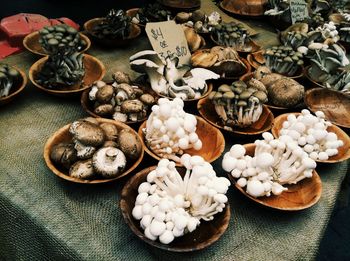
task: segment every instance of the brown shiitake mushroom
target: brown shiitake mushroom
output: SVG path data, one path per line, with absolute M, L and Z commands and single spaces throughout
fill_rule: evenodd
M 98 146 L 103 144 L 105 137 L 105 135 L 103 129 L 99 126 L 90 122 L 86 121 L 76 121 L 71 124 L 69 131 L 73 136 L 74 140 L 78 141 L 84 145 L 89 146 Z
M 278 80 L 271 85 L 268 90 L 269 100 L 272 103 L 277 106 L 285 107 L 290 108 L 295 106 L 301 102 L 304 96 L 304 86 L 301 85 L 293 79 L 285 77 L 283 78 Z
M 117 84 L 125 83 L 130 84 L 131 82 L 131 80 L 128 74 L 124 72 L 120 71 L 118 71 L 114 73 L 113 72 L 112 77 Z
M 118 142 L 118 147 L 125 153 L 126 157 L 132 159 L 136 159 L 140 155 L 141 151 L 142 148 L 137 136 L 132 132 L 126 129 L 123 129 L 119 134 L 117 144 Z
M 103 130 L 105 134 L 106 140 L 111 141 L 116 141 L 118 136 L 118 132 L 119 132 L 117 128 L 114 124 L 110 123 L 101 123 L 100 126 Z
M 272 74 L 268 74 L 264 76 L 260 80 L 265 86 L 268 90 L 271 84 L 284 77 L 282 75 L 275 73 L 270 73 Z
M 96 101 L 100 103 L 101 104 L 109 103 L 113 97 L 114 93 L 114 91 L 113 86 L 109 85 L 104 85 L 103 87 L 99 88 L 97 92 L 96 93 Z
M 94 177 L 94 169 L 92 165 L 92 159 L 86 159 L 88 160 L 78 161 L 72 165 L 69 171 L 69 176 L 80 179 L 89 179 L 93 177 Z
M 105 142 L 102 146 L 103 147 L 116 147 L 117 149 L 118 145 L 115 141 L 109 140 L 108 140 L 106 141 Z
M 113 114 L 114 112 L 114 108 L 112 104 L 103 104 L 98 106 L 94 109 L 94 113 L 96 113 L 98 115 L 103 117 L 104 116 L 109 116 Z
M 51 160 L 56 163 L 63 166 L 64 168 L 69 169 L 73 163 L 77 161 L 78 157 L 77 156 L 77 152 L 74 147 L 74 144 L 70 143 L 59 143 L 53 147 L 51 152 L 50 155 Z
M 155 102 L 155 98 L 151 95 L 147 93 L 143 94 L 142 94 L 139 99 L 141 99 L 139 100 L 147 106 L 150 106 L 154 104 Z

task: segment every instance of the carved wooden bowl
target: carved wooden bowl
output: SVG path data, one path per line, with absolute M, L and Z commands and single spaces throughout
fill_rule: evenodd
M 302 210 L 308 208 L 312 206 L 318 202 L 321 196 L 322 192 L 322 183 L 320 178 L 315 169 L 311 178 L 304 179 L 296 184 L 292 185 L 287 185 L 288 189 L 287 191 L 282 192 L 282 194 L 277 196 L 275 195 L 260 197 L 256 198 L 248 194 L 245 189 L 238 186 L 235 180 L 230 173 L 226 173 L 231 181 L 239 191 L 252 200 L 264 206 L 275 209 L 286 211 L 295 211 Z M 252 156 L 254 155 L 255 147 L 256 146 L 253 142 L 249 144 L 245 144 L 246 154 Z
M 47 61 L 48 57 L 44 57 L 35 62 L 31 67 L 29 71 L 29 78 L 32 83 L 37 87 L 42 90 L 48 93 L 59 96 L 70 96 L 79 94 L 86 89 L 90 87 L 93 82 L 100 80 L 104 77 L 105 73 L 105 68 L 102 62 L 96 58 L 88 54 L 84 54 L 83 60 L 85 68 L 85 73 L 84 77 L 82 81 L 73 85 L 62 88 L 58 90 L 54 89 L 50 89 L 43 86 L 36 82 L 37 73 L 38 74 L 42 68 L 45 62 Z
M 17 70 L 20 74 L 20 80 L 17 82 L 11 87 L 9 95 L 4 97 L 0 97 L 0 106 L 5 105 L 14 100 L 24 89 L 27 83 L 27 77 L 25 73 L 21 70 L 13 66 L 13 68 Z
M 86 180 L 73 177 L 69 176 L 68 170 L 62 168 L 58 166 L 51 160 L 50 155 L 53 147 L 58 144 L 62 142 L 71 142 L 72 136 L 69 132 L 70 123 L 56 131 L 47 141 L 44 147 L 44 158 L 45 162 L 48 167 L 54 174 L 63 179 L 73 182 L 77 183 L 90 184 L 105 183 L 117 180 L 127 175 L 135 169 L 141 162 L 143 158 L 144 153 L 144 149 L 142 148 L 140 153 L 139 158 L 131 162 L 127 162 L 125 170 L 118 176 L 113 178 L 107 179 L 102 179 L 104 178 Z M 107 123 L 111 123 L 115 125 L 120 132 L 123 129 L 127 129 L 132 132 L 137 136 L 139 142 L 141 143 L 141 140 L 137 134 L 132 128 L 125 124 L 112 120 L 100 118 L 95 119 L 100 123 L 106 122 Z
M 315 88 L 307 91 L 304 98 L 304 101 L 307 107 L 313 112 L 320 111 L 324 112 L 326 119 L 336 125 L 347 128 L 350 128 L 350 114 L 349 116 L 350 108 L 350 97 L 341 92 L 329 89 L 323 88 Z
M 191 233 L 185 234 L 184 236 L 177 238 L 169 244 L 163 244 L 158 241 L 153 241 L 145 237 L 142 229 L 139 225 L 140 221 L 135 220 L 132 215 L 132 210 L 135 205 L 136 198 L 138 194 L 138 187 L 141 183 L 146 181 L 147 174 L 156 168 L 156 165 L 145 169 L 132 176 L 128 182 L 127 182 L 122 190 L 121 194 L 120 207 L 125 221 L 135 235 L 148 244 L 154 247 L 169 251 L 178 252 L 189 252 L 204 249 L 217 241 L 221 237 L 228 227 L 231 214 L 228 202 L 223 212 L 217 213 L 212 221 L 201 221 L 200 225 Z M 184 175 L 185 173 L 185 168 L 178 168 L 179 174 Z
M 219 158 L 223 152 L 225 147 L 225 140 L 223 134 L 217 129 L 198 116 L 196 116 L 197 122 L 197 127 L 196 132 L 203 145 L 201 149 L 197 151 L 198 150 L 190 149 L 184 150 L 184 154 L 185 153 L 192 155 L 198 155 L 204 158 L 204 160 L 208 162 L 212 162 Z M 143 130 L 146 126 L 146 121 L 141 124 L 139 128 L 138 133 L 141 138 L 144 148 L 147 154 L 157 160 L 162 159 L 150 149 L 148 147 L 146 144 L 145 137 Z M 177 166 L 181 166 L 181 164 L 177 162 Z
M 338 139 L 342 140 L 344 144 L 340 147 L 338 149 L 338 154 L 331 157 L 330 156 L 328 160 L 316 160 L 317 162 L 328 163 L 335 163 L 344 161 L 350 158 L 350 137 L 340 128 L 333 124 L 327 128 L 328 133 L 329 132 L 333 132 L 337 135 Z M 274 137 L 279 137 L 279 133 L 282 128 L 283 124 L 283 122 L 287 120 L 289 113 L 285 113 L 276 117 L 271 131 Z M 297 116 L 301 114 L 299 113 L 292 113 Z
M 36 31 L 26 36 L 23 40 L 23 46 L 29 51 L 36 54 L 44 56 L 49 54 L 42 48 L 41 44 L 39 43 L 40 35 L 38 31 Z M 89 38 L 85 35 L 83 33 L 79 33 L 82 40 L 84 40 L 86 44 L 86 46 L 82 47 L 81 53 L 86 51 L 90 48 L 91 44 L 91 42 Z
M 131 43 L 134 39 L 140 35 L 141 31 L 140 27 L 137 25 L 133 23 L 130 24 L 131 28 L 130 34 L 125 38 L 124 39 L 120 38 L 114 38 L 116 39 L 108 38 L 101 38 L 96 35 L 93 31 L 93 28 L 97 25 L 104 21 L 104 18 L 95 18 L 90 20 L 89 20 L 84 24 L 84 28 L 88 33 L 92 39 L 92 40 L 101 45 L 107 46 L 110 47 L 120 47 L 125 46 Z
M 266 105 L 263 105 L 263 111 L 258 121 L 248 127 L 243 128 L 235 127 L 229 127 L 224 125 L 221 120 L 217 114 L 215 110 L 214 104 L 212 103 L 208 97 L 203 99 L 198 102 L 197 107 L 200 114 L 204 119 L 217 128 L 219 128 L 231 132 L 238 134 L 247 135 L 256 135 L 270 130 L 274 119 L 274 117 L 272 113 Z

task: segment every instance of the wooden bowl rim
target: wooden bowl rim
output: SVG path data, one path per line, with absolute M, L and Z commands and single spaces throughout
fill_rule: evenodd
M 49 149 L 54 145 L 53 142 L 57 135 L 61 135 L 69 130 L 71 123 L 70 123 L 62 127 L 52 134 L 46 142 L 44 146 L 44 152 L 43 154 L 45 162 L 48 168 L 57 176 L 61 178 L 75 183 L 88 184 L 98 184 L 110 182 L 114 181 L 123 177 L 127 175 L 133 171 L 141 162 L 143 158 L 144 154 L 144 149 L 142 145 L 141 150 L 139 158 L 125 171 L 120 175 L 116 177 L 108 179 L 99 179 L 87 180 L 71 177 L 57 169 L 55 165 L 52 161 L 50 157 L 50 153 Z M 123 123 L 107 119 L 101 118 L 97 118 L 95 119 L 101 123 L 110 123 L 122 128 L 131 130 L 138 138 L 141 144 L 141 139 L 135 130 L 134 130 L 129 126 Z
M 20 69 L 15 66 L 10 66 L 19 72 L 20 73 L 22 82 L 16 90 L 8 95 L 9 96 L 1 97 L 0 100 L 0 104 L 10 102 L 10 100 L 14 98 L 16 96 L 21 92 L 23 91 L 28 81 L 28 79 L 25 72 L 24 71 Z M 14 86 L 10 87 L 13 88 Z
M 215 131 L 220 140 L 222 141 L 219 148 L 219 153 L 209 160 L 205 160 L 210 163 L 213 162 L 219 158 L 222 154 L 225 148 L 225 140 L 223 135 L 220 130 L 219 130 L 200 117 L 196 115 L 193 115 L 197 118 L 197 122 L 201 122 L 207 126 L 211 128 L 215 129 Z M 143 130 L 146 126 L 146 124 L 147 120 L 140 125 L 138 130 L 138 134 L 141 138 L 142 144 L 145 150 L 145 152 L 153 158 L 159 161 L 159 160 L 163 159 L 161 158 L 151 150 L 148 147 L 145 141 L 144 140 L 144 135 Z M 178 167 L 182 167 L 181 163 L 176 163 L 177 168 Z M 191 156 L 196 155 L 200 156 L 202 155 L 196 154 L 191 154 Z M 184 150 L 184 154 L 185 154 L 187 150 Z
M 247 60 L 251 67 L 255 69 L 256 69 L 260 66 L 255 66 L 252 62 L 252 61 L 254 58 L 254 54 L 263 53 L 264 51 L 264 49 L 261 49 L 255 52 L 249 53 L 247 56 Z M 263 66 L 262 64 L 261 66 Z
M 132 30 L 135 30 L 135 34 L 133 35 L 130 33 L 127 38 L 123 39 L 118 38 L 114 39 L 105 39 L 107 40 L 115 42 L 116 46 L 117 46 L 118 43 L 123 43 L 136 38 L 137 37 L 141 34 L 141 29 L 138 24 L 137 24 L 130 22 L 130 26 L 132 27 Z M 83 26 L 85 31 L 90 35 L 96 38 L 98 37 L 90 30 L 89 29 L 89 25 L 96 23 L 99 23 L 106 19 L 103 17 L 97 17 L 99 18 L 94 18 L 89 20 L 85 22 Z M 104 40 L 99 38 L 98 38 L 100 40 Z
M 69 90 L 59 90 L 49 89 L 37 83 L 34 78 L 35 78 L 34 71 L 42 64 L 47 61 L 48 57 L 49 56 L 45 56 L 38 60 L 30 67 L 29 72 L 29 78 L 33 85 L 34 85 L 38 88 L 52 94 L 74 94 L 79 93 L 89 88 L 90 86 L 91 85 L 86 85 L 81 88 L 77 89 Z M 84 58 L 86 58 L 92 61 L 99 66 L 101 70 L 101 74 L 100 77 L 95 80 L 96 81 L 100 80 L 104 77 L 106 70 L 104 65 L 100 60 L 95 57 L 88 54 L 84 53 Z
M 90 109 L 87 103 L 90 90 L 91 90 L 91 85 L 90 87 L 82 92 L 80 100 L 81 104 L 81 105 L 86 112 L 90 115 L 96 118 L 106 118 L 96 114 L 92 111 Z M 122 123 L 129 125 L 130 124 L 137 124 L 146 120 L 149 116 L 150 115 L 146 115 L 145 118 L 135 121 L 128 121 Z M 145 86 L 137 83 L 131 83 L 130 85 L 142 86 L 142 88 L 149 89 Z M 151 89 L 154 92 L 154 95 L 152 94 L 151 95 L 156 99 L 160 98 L 158 97 L 154 97 L 154 96 L 155 95 L 159 95 Z M 112 83 L 108 83 L 106 84 L 110 84 Z M 107 118 L 105 119 L 109 119 L 111 118 Z M 150 94 L 148 91 L 147 93 Z M 113 120 L 115 119 L 110 119 Z
M 345 94 L 342 92 L 336 90 L 325 88 L 313 88 L 306 91 L 304 97 L 304 102 L 308 109 L 314 113 L 318 110 L 313 109 L 313 107 L 312 106 L 317 104 L 313 103 L 312 105 L 309 101 L 308 96 L 310 96 L 314 93 L 321 93 L 323 92 L 331 94 L 329 95 L 333 95 L 335 94 L 343 97 L 345 101 L 347 101 L 350 103 L 349 97 Z M 335 121 L 334 121 L 331 119 L 326 119 L 331 122 L 335 125 L 340 126 L 346 128 L 350 128 L 350 124 L 345 124 L 341 122 Z
M 35 54 L 43 56 L 47 56 L 48 54 L 41 48 L 43 50 L 41 51 L 43 52 L 34 50 L 30 44 L 29 46 L 29 40 L 31 40 L 33 38 L 38 37 L 39 33 L 39 31 L 35 31 L 25 36 L 25 37 L 23 40 L 23 46 L 29 51 Z M 79 33 L 81 38 L 86 42 L 86 46 L 83 50 L 79 51 L 79 53 L 83 53 L 87 51 L 91 46 L 91 42 L 89 38 L 84 33 L 80 32 Z
M 265 197 L 260 197 L 256 198 L 248 194 L 244 189 L 237 185 L 236 181 L 235 180 L 231 175 L 230 173 L 225 173 L 227 174 L 229 179 L 234 186 L 243 194 L 247 197 L 256 202 L 264 206 L 274 209 L 291 212 L 292 211 L 296 211 L 303 210 L 309 208 L 317 203 L 321 197 L 322 193 L 322 182 L 320 177 L 316 171 L 317 170 L 313 170 L 313 175 L 312 179 L 314 184 L 320 184 L 320 191 L 309 203 L 299 207 L 280 207 L 272 206 L 261 199 L 274 197 L 278 197 L 280 196 L 272 195 L 269 197 L 263 196 Z M 242 145 L 246 148 L 249 147 L 253 147 L 257 146 L 253 143 L 250 143 Z M 291 185 L 284 185 L 289 187 L 293 187 L 295 184 Z M 287 191 L 283 192 L 281 193 L 290 193 Z M 302 181 L 299 182 L 303 182 L 303 179 Z
M 223 4 L 224 1 L 221 1 L 219 5 L 221 9 L 222 8 L 225 12 L 226 11 L 231 14 L 240 16 L 249 17 L 260 17 L 264 16 L 264 13 L 260 14 L 251 14 L 241 13 L 234 10 L 227 9 Z
M 208 97 L 207 97 L 198 101 L 197 106 L 198 111 L 201 116 L 202 117 L 209 123 L 215 127 L 230 132 L 242 135 L 257 135 L 270 130 L 272 128 L 274 119 L 274 115 L 273 114 L 268 107 L 264 103 L 263 106 L 263 114 L 264 112 L 269 114 L 268 118 L 270 122 L 268 128 L 265 128 L 261 130 L 254 132 L 249 132 L 243 131 L 249 127 L 243 128 L 238 128 L 238 127 L 231 130 L 227 129 L 223 125 L 219 125 L 216 123 L 211 121 L 206 115 L 207 114 L 202 111 L 206 112 L 207 107 L 202 105 L 209 101 Z M 219 120 L 219 118 L 217 115 L 217 119 Z
M 135 235 L 148 244 L 154 247 L 169 251 L 176 252 L 189 252 L 194 251 L 201 250 L 215 243 L 224 234 L 228 227 L 230 222 L 231 214 L 229 202 L 225 205 L 225 208 L 223 212 L 220 212 L 227 220 L 223 225 L 221 233 L 220 233 L 198 245 L 198 247 L 194 248 L 188 248 L 172 247 L 171 244 L 163 244 L 157 241 L 153 241 L 145 237 L 144 233 L 139 230 L 137 224 L 136 226 L 137 221 L 129 214 L 126 208 L 128 205 L 125 199 L 129 196 L 129 192 L 127 189 L 130 185 L 134 183 L 136 178 L 140 176 L 146 176 L 150 171 L 154 170 L 157 166 L 151 166 L 140 171 L 131 177 L 124 186 L 121 192 L 121 198 L 119 204 L 124 220 Z M 201 221 L 201 223 L 208 222 L 212 222 L 210 221 Z M 182 168 L 181 166 L 177 168 Z M 200 226 L 196 228 L 199 229 Z
M 248 41 L 246 45 L 251 45 L 253 49 L 250 51 L 239 50 L 234 48 L 235 47 L 229 46 L 227 47 L 230 47 L 236 50 L 238 53 L 245 54 L 253 53 L 258 51 L 261 50 L 262 46 L 256 43 L 254 40 L 250 39 L 250 41 Z M 210 34 L 210 39 L 218 46 L 222 46 L 224 45 L 220 45 L 214 37 L 213 34 Z
M 282 114 L 275 118 L 275 120 L 272 128 L 271 131 L 274 137 L 277 138 L 279 137 L 279 133 L 280 129 L 277 128 L 277 123 L 281 123 L 285 121 L 287 119 L 288 115 L 293 114 L 296 116 L 300 115 L 302 113 L 296 112 L 289 112 L 291 113 L 286 113 Z M 343 157 L 339 157 L 338 155 L 333 156 L 326 160 L 315 160 L 316 162 L 323 163 L 336 163 L 344 161 L 350 158 L 350 149 Z M 341 134 L 341 136 L 346 138 L 346 140 L 342 139 L 342 140 L 344 144 L 342 147 L 346 145 L 346 144 L 350 144 L 350 137 L 339 127 L 334 124 L 331 124 L 333 125 L 327 128 L 327 129 L 331 127 L 333 129 L 332 132 L 333 132 L 338 135 L 337 136 L 339 140 L 339 134 Z

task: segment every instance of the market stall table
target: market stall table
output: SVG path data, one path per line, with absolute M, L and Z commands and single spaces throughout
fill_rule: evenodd
M 335 164 L 321 164 L 316 168 L 322 180 L 323 190 L 321 199 L 314 207 L 298 212 L 282 212 L 263 207 L 249 200 L 231 186 L 228 195 L 231 207 L 232 217 L 227 231 L 219 241 L 205 250 L 185 254 L 168 252 L 153 248 L 137 238 L 125 223 L 119 208 L 120 190 L 130 176 L 109 184 L 94 185 L 74 184 L 58 178 L 46 167 L 43 157 L 43 147 L 48 138 L 59 128 L 79 118 L 87 116 L 80 104 L 79 97 L 71 99 L 52 96 L 29 84 L 21 96 L 11 103 L 0 109 L 0 146 L 1 150 L 0 177 L 0 256 L 6 260 L 52 260 L 152 260 L 156 259 L 165 260 L 175 259 L 188 260 L 307 260 L 315 258 L 322 237 L 335 204 L 341 182 L 349 169 L 349 161 Z M 112 72 L 116 70 L 129 71 L 128 59 L 131 54 L 151 48 L 144 37 L 136 39 L 128 48 L 104 50 L 94 46 L 88 53 L 98 58 L 105 64 L 107 71 L 106 80 L 110 80 Z M 27 52 L 2 60 L 28 72 L 29 68 L 39 57 Z M 276 35 L 257 26 L 252 27 L 261 34 L 255 39 L 264 46 L 272 45 L 276 40 Z M 252 139 L 225 133 L 227 151 L 232 144 L 252 141 Z M 211 1 L 202 1 L 202 10 L 218 9 Z M 225 175 L 221 168 L 221 157 L 213 164 L 218 175 Z M 157 163 L 151 159 L 145 158 L 138 170 Z M 225 20 L 231 19 L 227 16 L 223 16 Z M 255 21 L 255 26 L 261 22 Z

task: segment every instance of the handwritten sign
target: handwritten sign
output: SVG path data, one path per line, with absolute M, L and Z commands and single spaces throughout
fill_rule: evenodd
M 182 27 L 173 21 L 164 21 L 166 22 L 146 23 L 146 32 L 152 46 L 154 50 L 158 53 L 160 57 L 165 58 L 169 56 L 178 56 L 180 64 L 189 64 L 191 55 L 189 49 Z
M 291 18 L 293 25 L 295 22 L 302 21 L 309 16 L 307 6 L 307 2 L 306 4 L 305 0 L 290 0 L 290 4 Z

